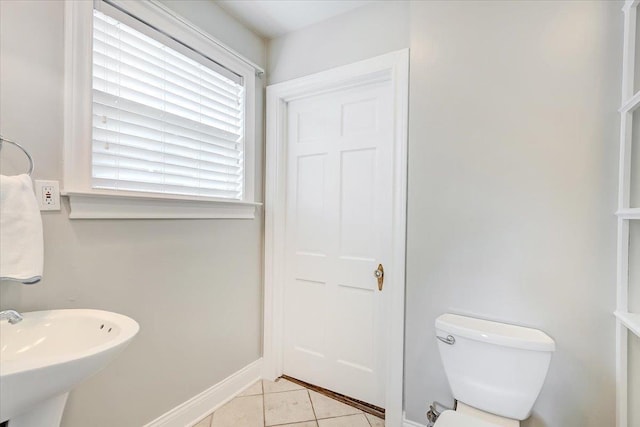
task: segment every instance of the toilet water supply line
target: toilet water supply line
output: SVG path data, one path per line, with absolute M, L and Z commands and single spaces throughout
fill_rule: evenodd
M 456 408 L 454 404 L 454 408 L 450 408 L 436 401 L 434 401 L 429 407 L 429 409 L 426 414 L 428 422 L 427 427 L 433 427 L 435 423 L 440 415 L 444 410 L 451 410 Z

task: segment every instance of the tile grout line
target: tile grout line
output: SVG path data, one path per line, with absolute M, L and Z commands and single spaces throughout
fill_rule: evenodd
M 273 394 L 288 393 L 294 391 L 296 391 L 307 390 L 307 389 L 303 387 L 304 388 L 295 388 L 292 390 L 273 391 L 268 392 L 270 393 L 264 393 L 267 394 Z
M 353 417 L 360 415 L 363 415 L 367 421 L 368 424 L 371 425 L 367 417 L 366 418 L 366 413 L 363 412 L 361 413 L 344 415 L 329 417 L 318 419 L 315 420 L 317 422 L 322 420 L 326 420 L 342 418 Z M 284 427 L 296 424 L 308 422 L 314 420 L 308 420 L 306 421 L 297 421 L 290 423 L 281 424 L 270 426 L 268 427 Z
M 277 391 L 268 392 L 263 394 L 276 394 L 289 392 L 296 391 L 307 390 L 307 389 L 303 387 L 303 388 L 287 390 Z
M 369 418 L 365 412 L 364 415 L 364 416 L 366 420 L 370 427 L 373 427 Z
M 260 381 L 260 385 L 262 393 L 261 393 L 263 405 L 263 427 L 266 427 L 266 406 L 265 399 L 264 384 L 264 380 L 261 379 Z
M 297 421 L 290 423 L 274 425 L 269 427 L 284 427 L 305 423 L 312 422 L 315 420 L 307 420 L 305 421 Z
M 324 420 L 340 418 L 352 417 L 360 415 L 365 415 L 365 419 L 366 417 L 366 416 L 364 412 L 360 413 L 350 414 L 344 415 L 334 416 L 317 419 L 318 421 L 320 420 Z M 272 426 L 275 427 L 277 426 Z
M 305 388 L 306 391 L 309 399 L 313 414 L 316 425 L 318 427 L 319 425 L 318 419 L 316 414 L 315 409 L 312 398 L 311 397 L 309 389 L 307 389 Z
M 213 427 L 214 423 L 214 420 L 215 414 L 221 407 L 217 409 L 210 414 L 211 415 L 210 426 L 211 427 Z

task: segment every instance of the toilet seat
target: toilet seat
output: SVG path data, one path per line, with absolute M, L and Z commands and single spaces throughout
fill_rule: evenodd
M 441 413 L 433 427 L 500 427 L 496 424 L 492 423 L 467 415 L 467 414 L 451 410 L 448 410 Z

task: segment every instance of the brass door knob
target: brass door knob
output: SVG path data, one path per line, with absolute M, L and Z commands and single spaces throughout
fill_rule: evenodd
M 384 269 L 382 264 L 379 264 L 377 269 L 374 271 L 374 275 L 377 279 L 378 283 L 378 287 L 379 291 L 382 291 L 383 287 L 384 277 Z

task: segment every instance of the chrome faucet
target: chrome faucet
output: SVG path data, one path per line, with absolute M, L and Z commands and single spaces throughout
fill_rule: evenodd
M 23 316 L 21 314 L 14 310 L 7 310 L 3 311 L 0 311 L 0 320 L 4 320 L 7 319 L 10 324 L 16 324 L 22 321 L 23 320 Z

